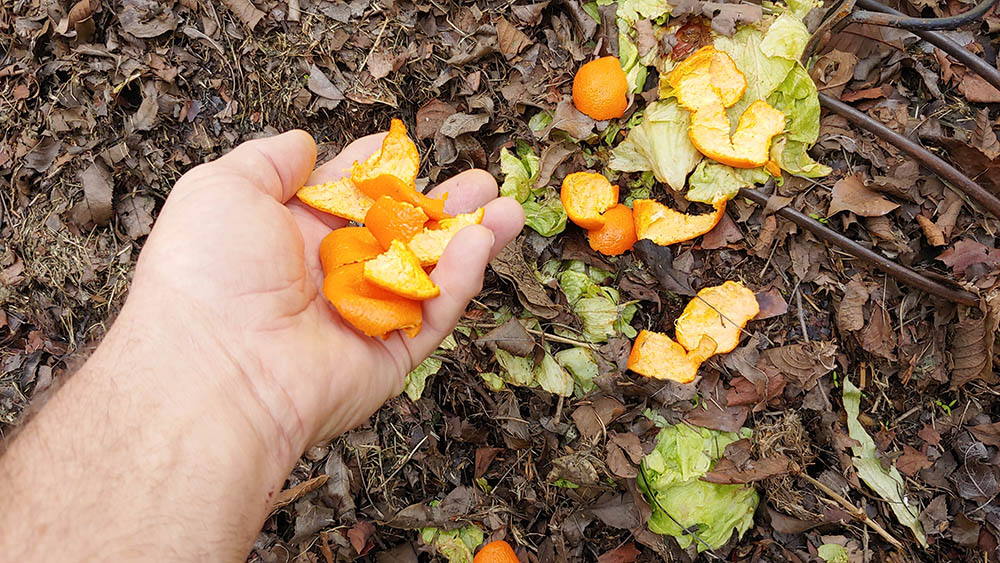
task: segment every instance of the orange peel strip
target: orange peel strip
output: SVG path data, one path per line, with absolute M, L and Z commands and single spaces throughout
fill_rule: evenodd
M 601 228 L 594 230 L 588 231 L 588 241 L 592 249 L 603 254 L 611 256 L 619 255 L 631 249 L 637 240 L 632 210 L 625 205 L 619 203 L 608 209 L 603 215 L 605 222 Z
M 727 353 L 738 347 L 742 328 L 759 313 L 759 306 L 753 293 L 740 282 L 726 281 L 722 285 L 704 288 L 688 304 L 676 322 L 676 337 L 678 342 L 689 350 L 698 346 L 703 336 L 708 336 L 717 343 L 716 354 Z
M 424 300 L 436 297 L 440 294 L 440 289 L 422 268 L 420 262 L 414 253 L 403 243 L 393 239 L 388 250 L 377 257 L 364 263 L 364 276 L 365 280 L 402 297 L 417 300 Z
M 735 132 L 730 136 L 731 124 L 725 109 L 735 104 L 746 90 L 746 80 L 729 55 L 709 45 L 697 51 L 672 70 L 666 80 L 674 90 L 680 105 L 692 112 L 689 137 L 699 152 L 718 162 L 739 168 L 754 168 L 766 165 L 772 138 L 785 130 L 785 115 L 762 100 L 754 101 L 741 115 Z
M 714 204 L 715 212 L 706 214 L 696 215 L 682 213 L 653 200 L 643 199 L 633 201 L 633 212 L 636 235 L 639 239 L 648 239 L 659 245 L 664 246 L 693 239 L 710 231 L 717 225 L 725 212 L 726 200 L 721 200 Z
M 392 241 L 397 240 L 406 242 L 423 229 L 428 220 L 426 213 L 420 208 L 408 203 L 397 201 L 387 196 L 383 196 L 377 199 L 366 215 L 364 223 L 374 237 L 384 249 L 388 249 Z
M 422 325 L 422 307 L 419 301 L 404 298 L 364 280 L 364 264 L 360 262 L 342 266 L 329 272 L 324 282 L 323 293 L 345 321 L 367 336 L 376 336 L 385 339 L 395 330 L 403 330 L 408 336 L 412 337 L 419 333 Z
M 582 228 L 588 230 L 600 229 L 605 223 L 603 213 L 619 202 L 619 187 L 611 184 L 609 180 L 602 174 L 590 172 L 577 172 L 567 175 L 563 181 L 560 193 L 560 198 L 570 220 Z
M 423 266 L 435 265 L 440 259 L 450 241 L 462 228 L 472 225 L 481 224 L 484 216 L 484 209 L 480 208 L 473 212 L 465 214 L 460 214 L 454 217 L 440 220 L 434 229 L 426 228 L 412 238 L 408 245 Z
M 372 259 L 380 254 L 384 250 L 369 230 L 365 227 L 344 227 L 335 230 L 328 234 L 321 242 L 319 252 L 320 260 L 325 274 L 342 266 Z
M 321 211 L 346 219 L 361 223 L 364 219 L 365 215 L 375 200 L 359 190 L 349 175 L 338 180 L 300 188 L 296 194 L 299 200 L 309 206 Z
M 639 374 L 654 379 L 668 379 L 680 383 L 689 383 L 694 380 L 702 362 L 712 355 L 716 347 L 711 338 L 705 337 L 695 351 L 690 353 L 685 348 L 665 334 L 646 330 L 642 330 L 635 340 L 630 353 L 627 368 Z

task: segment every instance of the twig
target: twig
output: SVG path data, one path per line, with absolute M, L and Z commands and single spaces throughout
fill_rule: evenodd
M 660 510 L 676 525 L 679 527 L 683 534 L 689 535 L 706 548 L 709 556 L 715 559 L 722 560 L 722 558 L 716 554 L 711 546 L 696 533 L 681 523 L 673 516 L 660 504 L 648 483 L 643 472 L 644 468 L 644 464 L 639 468 L 638 477 L 641 479 L 646 490 L 652 492 L 649 496 Z
M 904 548 L 901 542 L 894 537 L 879 524 L 870 518 L 865 511 L 851 503 L 849 500 L 839 494 L 826 485 L 810 476 L 803 471 L 799 465 L 793 462 L 790 466 L 791 473 L 804 479 L 811 484 L 822 491 L 845 509 L 856 519 L 867 525 L 892 545 L 903 552 Z

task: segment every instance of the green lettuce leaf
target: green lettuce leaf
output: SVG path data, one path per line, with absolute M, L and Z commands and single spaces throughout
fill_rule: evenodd
M 601 295 L 601 288 L 584 272 L 570 265 L 568 268 L 558 273 L 557 277 L 560 287 L 567 299 L 568 304 L 572 307 L 583 297 L 588 296 L 597 296 Z
M 727 110 L 731 123 L 738 124 L 738 119 L 750 104 L 758 100 L 765 100 L 783 81 L 795 64 L 794 60 L 776 56 L 768 56 L 763 53 L 761 46 L 765 39 L 765 34 L 754 27 L 746 26 L 738 29 L 732 37 L 718 36 L 714 42 L 716 48 L 727 53 L 746 77 L 747 85 L 744 95 L 739 101 Z M 777 34 L 771 43 L 779 43 Z
M 604 296 L 581 298 L 573 308 L 574 312 L 578 315 L 582 323 L 584 336 L 592 342 L 605 342 L 610 336 L 614 336 L 616 332 L 614 325 L 619 316 L 619 308 L 614 301 Z
M 875 443 L 858 419 L 860 407 L 861 392 L 846 376 L 843 382 L 843 403 L 846 411 L 849 437 L 859 442 L 859 446 L 852 446 L 852 462 L 861 480 L 886 501 L 899 522 L 910 529 L 921 546 L 928 547 L 926 535 L 918 518 L 921 511 L 914 504 L 914 497 L 907 498 L 906 484 L 894 464 L 887 469 L 883 468 Z
M 721 457 L 726 445 L 749 435 L 749 429 L 743 429 L 740 434 L 715 431 L 683 424 L 665 426 L 659 433 L 655 449 L 642 460 L 639 487 L 650 501 L 652 513 L 647 524 L 652 532 L 675 537 L 682 548 L 688 547 L 696 539 L 685 530 L 694 529 L 699 538 L 708 545 L 698 542 L 697 550 L 714 549 L 726 543 L 735 529 L 740 538 L 753 524 L 753 514 L 759 501 L 758 493 L 752 486 L 722 485 L 701 481 L 700 477 L 709 471 L 716 460 Z M 674 519 L 683 525 L 678 526 Z
M 647 106 L 642 122 L 631 129 L 626 139 L 614 148 L 608 165 L 611 169 L 624 172 L 652 171 L 656 179 L 667 184 L 676 191 L 684 191 L 687 176 L 702 159 L 702 155 L 692 144 L 688 135 L 688 129 L 690 125 L 690 113 L 679 106 L 675 99 L 658 101 Z
M 480 375 L 489 389 L 496 391 L 502 391 L 505 387 L 505 382 L 500 376 L 492 372 L 481 372 Z
M 546 353 L 538 366 L 534 371 L 535 380 L 542 389 L 559 396 L 572 396 L 574 388 L 574 379 L 550 354 Z
M 689 200 L 708 204 L 712 204 L 723 199 L 729 200 L 736 195 L 741 187 L 750 187 L 752 183 L 737 173 L 736 169 L 707 159 L 701 162 L 689 178 L 689 189 L 685 197 Z
M 831 544 L 827 543 L 820 546 L 817 550 L 817 556 L 827 563 L 849 563 L 849 556 L 846 547 L 836 544 Z
M 670 14 L 671 10 L 671 6 L 667 0 L 619 0 L 616 13 L 617 17 L 624 20 L 629 23 L 634 23 L 641 19 L 656 19 Z
M 473 563 L 475 549 L 484 542 L 485 535 L 482 529 L 474 525 L 447 531 L 439 528 L 429 527 L 420 529 L 420 537 L 424 544 L 432 545 L 449 563 Z
M 425 388 L 427 379 L 431 376 L 435 375 L 440 369 L 442 365 L 442 361 L 429 356 L 422 361 L 418 366 L 407 375 L 404 386 L 404 392 L 412 401 L 416 401 L 420 399 Z M 442 342 L 437 351 L 439 353 L 452 350 L 458 345 L 453 335 L 449 335 Z
M 807 149 L 815 143 L 819 134 L 820 106 L 816 87 L 805 68 L 797 62 L 783 82 L 768 98 L 768 103 L 786 114 L 786 132 L 773 140 L 770 153 L 772 160 L 776 161 L 781 168 L 792 174 L 812 178 L 824 176 L 831 172 L 830 168 L 817 162 L 807 153 Z
M 768 57 L 776 57 L 786 59 L 793 62 L 799 61 L 809 40 L 810 35 L 806 26 L 800 19 L 790 14 L 786 13 L 779 16 L 772 22 L 760 44 L 760 51 Z
M 501 186 L 501 195 L 513 198 L 523 204 L 530 196 L 533 185 L 539 174 L 539 166 L 540 160 L 526 143 L 518 142 L 517 147 L 517 156 L 506 148 L 501 149 L 500 158 L 501 171 L 504 176 L 504 180 Z
M 533 229 L 544 237 L 550 237 L 562 232 L 566 228 L 567 215 L 560 199 L 554 190 L 546 188 L 542 197 L 533 197 L 521 203 L 525 214 L 525 225 Z
M 586 348 L 580 347 L 574 347 L 555 353 L 553 358 L 574 377 L 577 385 L 584 394 L 589 392 L 597 387 L 592 381 L 599 373 L 598 366 L 592 352 Z
M 494 351 L 494 355 L 497 361 L 506 373 L 506 378 L 502 373 L 501 377 L 505 382 L 520 386 L 530 386 L 534 383 L 533 362 L 531 358 L 515 356 L 499 348 Z

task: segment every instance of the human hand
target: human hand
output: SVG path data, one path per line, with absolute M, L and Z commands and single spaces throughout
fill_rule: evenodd
M 323 274 L 317 253 L 321 239 L 332 230 L 346 225 L 346 221 L 314 211 L 292 197 L 300 186 L 339 179 L 356 162 L 379 150 L 384 133 L 358 139 L 336 157 L 313 171 L 317 149 L 309 134 L 295 131 L 246 143 L 216 161 L 194 168 L 179 180 L 163 208 L 139 260 L 129 300 L 128 314 L 152 320 L 166 318 L 172 321 L 158 323 L 164 340 L 183 343 L 176 348 L 199 359 L 201 376 L 223 392 L 246 396 L 240 414 L 255 428 L 273 423 L 286 443 L 275 445 L 279 463 L 290 464 L 309 444 L 353 428 L 372 414 L 384 401 L 400 392 L 406 375 L 451 332 L 469 302 L 481 289 L 484 269 L 489 260 L 521 230 L 524 218 L 520 204 L 509 198 L 497 198 L 497 183 L 487 172 L 470 169 L 437 186 L 429 195 L 436 198 L 448 192 L 446 211 L 453 214 L 486 207 L 482 225 L 465 228 L 453 239 L 430 277 L 440 286 L 441 296 L 423 303 L 423 330 L 413 339 L 396 332 L 385 341 L 361 335 L 343 321 L 322 295 Z

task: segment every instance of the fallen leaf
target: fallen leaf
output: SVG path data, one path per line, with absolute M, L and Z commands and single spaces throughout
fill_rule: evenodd
M 882 306 L 876 305 L 866 326 L 860 331 L 859 338 L 862 348 L 869 352 L 890 360 L 895 360 L 895 350 L 897 343 L 897 334 L 893 329 L 888 313 Z
M 629 542 L 604 553 L 597 558 L 597 563 L 633 563 L 639 556 L 640 552 L 633 543 Z
M 728 458 L 724 457 L 717 462 L 710 471 L 700 478 L 705 481 L 720 484 L 741 484 L 759 481 L 788 473 L 791 461 L 788 457 L 782 454 L 775 455 L 758 460 L 749 460 L 741 467 Z
M 947 499 L 947 495 L 942 494 L 935 497 L 925 508 L 921 513 L 919 518 L 922 525 L 927 532 L 940 534 L 947 530 L 950 522 L 950 517 L 948 513 Z
M 222 0 L 222 3 L 228 8 L 252 31 L 258 23 L 266 14 L 262 11 L 258 9 L 248 0 Z
M 417 138 L 421 140 L 434 138 L 438 133 L 446 119 L 453 115 L 457 112 L 456 108 L 451 104 L 444 102 L 437 98 L 434 98 L 419 108 L 416 113 L 415 134 Z
M 982 379 L 988 382 L 993 381 L 992 358 L 995 325 L 988 329 L 986 317 L 978 319 L 966 318 L 961 320 L 953 325 L 949 348 L 951 380 L 951 387 L 956 388 L 974 380 Z
M 977 545 L 979 540 L 981 525 L 971 520 L 963 513 L 959 512 L 952 518 L 950 530 L 952 540 L 958 544 L 967 547 L 973 547 Z
M 445 119 L 440 128 L 440 133 L 446 137 L 453 139 L 458 136 L 465 133 L 472 133 L 477 131 L 490 120 L 489 116 L 485 114 L 477 114 L 455 113 Z
M 607 492 L 595 504 L 589 507 L 587 511 L 606 525 L 617 529 L 632 529 L 640 524 L 638 509 L 630 495 Z
M 597 414 L 596 410 L 591 405 L 583 405 L 574 410 L 571 416 L 581 436 L 584 440 L 592 443 L 598 439 L 603 433 L 605 428 Z
M 273 512 L 298 500 L 302 497 L 325 484 L 329 480 L 329 475 L 323 474 L 302 482 L 295 486 L 280 492 L 274 499 L 270 512 Z
M 392 72 L 396 60 L 396 56 L 388 50 L 383 48 L 374 51 L 368 59 L 367 64 L 367 69 L 374 80 L 378 80 L 387 76 Z
M 136 240 L 150 233 L 153 222 L 152 215 L 155 203 L 152 197 L 138 194 L 130 194 L 119 200 L 117 208 L 118 217 L 128 236 L 131 240 Z
M 579 151 L 579 147 L 571 143 L 565 142 L 548 144 L 541 152 L 539 159 L 539 174 L 533 186 L 540 188 L 548 185 L 556 169 L 571 155 Z
M 762 320 L 777 317 L 786 314 L 788 310 L 788 304 L 777 288 L 773 287 L 766 290 L 756 293 L 755 297 L 758 303 L 759 311 L 754 320 Z
M 500 17 L 496 23 L 498 48 L 505 58 L 510 60 L 532 43 L 529 37 L 503 17 Z
M 132 125 L 136 131 L 148 131 L 153 129 L 157 124 L 157 117 L 159 105 L 158 101 L 159 93 L 153 80 L 148 80 L 143 85 L 142 89 L 143 97 L 139 108 L 132 117 Z
M 491 262 L 490 266 L 498 275 L 514 285 L 519 301 L 530 312 L 543 319 L 552 319 L 559 315 L 561 310 L 551 299 L 535 277 L 531 268 L 527 265 L 522 250 L 523 236 L 506 246 Z
M 514 18 L 524 25 L 533 26 L 538 24 L 541 20 L 544 9 L 550 4 L 549 0 L 531 4 L 511 6 L 510 10 Z
M 93 161 L 91 165 L 80 173 L 79 178 L 84 188 L 84 198 L 72 208 L 71 213 L 74 222 L 83 228 L 106 224 L 112 215 L 112 205 L 113 187 L 110 174 L 104 166 L 98 161 Z
M 175 30 L 178 24 L 178 19 L 169 5 L 151 2 L 147 3 L 134 0 L 125 3 L 124 7 L 117 13 L 122 30 L 134 37 L 142 39 L 157 37 L 165 33 Z
M 498 454 L 505 450 L 502 448 L 492 448 L 487 447 L 483 448 L 477 448 L 475 455 L 475 463 L 474 478 L 478 479 L 484 476 L 491 464 Z
M 693 409 L 686 414 L 685 421 L 696 426 L 728 432 L 738 432 L 745 422 L 750 410 L 748 406 L 728 406 L 726 399 L 727 390 L 719 380 L 719 372 L 712 371 L 703 376 L 697 387 L 703 400 Z
M 544 129 L 540 132 L 540 137 L 544 139 L 548 137 L 552 129 L 557 129 L 565 132 L 575 139 L 583 140 L 589 138 L 592 134 L 597 122 L 593 119 L 577 110 L 573 104 L 572 99 L 566 95 L 558 104 L 554 113 L 552 122 Z
M 984 108 L 977 111 L 975 121 L 976 126 L 972 139 L 972 146 L 976 148 L 991 160 L 995 160 L 1000 154 L 1000 141 L 992 127 L 992 123 L 989 117 L 989 111 Z
M 945 237 L 943 231 L 929 218 L 922 214 L 917 214 L 916 219 L 929 243 L 933 246 L 944 246 L 946 243 Z
M 501 349 L 517 356 L 527 357 L 532 355 L 536 344 L 534 338 L 526 331 L 521 323 L 516 318 L 512 318 L 475 341 L 479 345 L 485 345 L 491 350 Z
M 662 289 L 668 292 L 686 296 L 692 296 L 696 294 L 692 286 L 691 275 L 675 268 L 672 251 L 670 247 L 658 245 L 647 239 L 642 239 L 635 243 L 634 249 L 638 255 L 652 271 Z
M 807 391 L 813 388 L 821 377 L 836 369 L 836 357 L 838 350 L 836 343 L 832 341 L 811 341 L 811 342 L 788 345 L 766 350 L 762 353 L 763 360 L 788 379 L 792 380 L 802 389 Z
M 26 167 L 39 172 L 45 172 L 50 167 L 62 146 L 61 141 L 49 136 L 44 136 L 24 157 L 24 163 Z
M 896 461 L 896 467 L 903 473 L 909 476 L 914 476 L 919 470 L 930 468 L 932 464 L 925 454 L 915 449 L 908 445 L 903 445 L 903 454 Z
M 710 231 L 702 237 L 700 247 L 706 250 L 711 250 L 728 247 L 733 243 L 737 242 L 743 239 L 743 233 L 726 212 L 722 217 L 718 224 Z
M 842 334 L 845 335 L 852 331 L 860 330 L 865 324 L 864 306 L 867 302 L 869 298 L 869 292 L 866 286 L 860 281 L 856 279 L 851 279 L 845 288 L 845 294 L 837 310 L 837 323 Z
M 1000 447 L 1000 422 L 996 423 L 992 423 L 982 424 L 970 427 L 969 428 L 970 431 L 976 439 L 990 446 Z
M 334 85 L 322 70 L 314 64 L 311 65 L 307 83 L 307 87 L 310 91 L 319 96 L 337 102 L 341 101 L 345 98 L 341 89 Z
M 940 445 L 941 441 L 941 435 L 934 427 L 927 423 L 918 433 L 919 437 L 929 444 L 936 446 Z
M 375 526 L 370 522 L 361 520 L 356 523 L 347 531 L 347 535 L 350 541 L 352 546 L 359 555 L 364 555 L 370 548 L 368 546 L 370 537 L 375 532 Z
M 967 268 L 975 264 L 985 264 L 992 267 L 1000 263 L 1000 250 L 990 248 L 970 238 L 966 238 L 955 242 L 951 247 L 940 254 L 937 259 L 951 268 L 957 274 L 963 274 Z
M 869 217 L 882 216 L 899 207 L 899 205 L 889 201 L 874 191 L 864 186 L 858 175 L 846 176 L 835 183 L 832 191 L 830 204 L 827 215 L 831 216 L 842 211 L 850 211 L 860 216 Z
M 550 483 L 562 480 L 581 486 L 593 486 L 599 483 L 600 479 L 596 469 L 586 453 L 576 453 L 552 459 L 552 468 L 547 477 Z
M 339 517 L 353 516 L 355 505 L 353 498 L 350 492 L 350 484 L 351 472 L 343 460 L 343 446 L 330 450 L 323 472 L 330 477 L 326 487 L 327 501 Z

